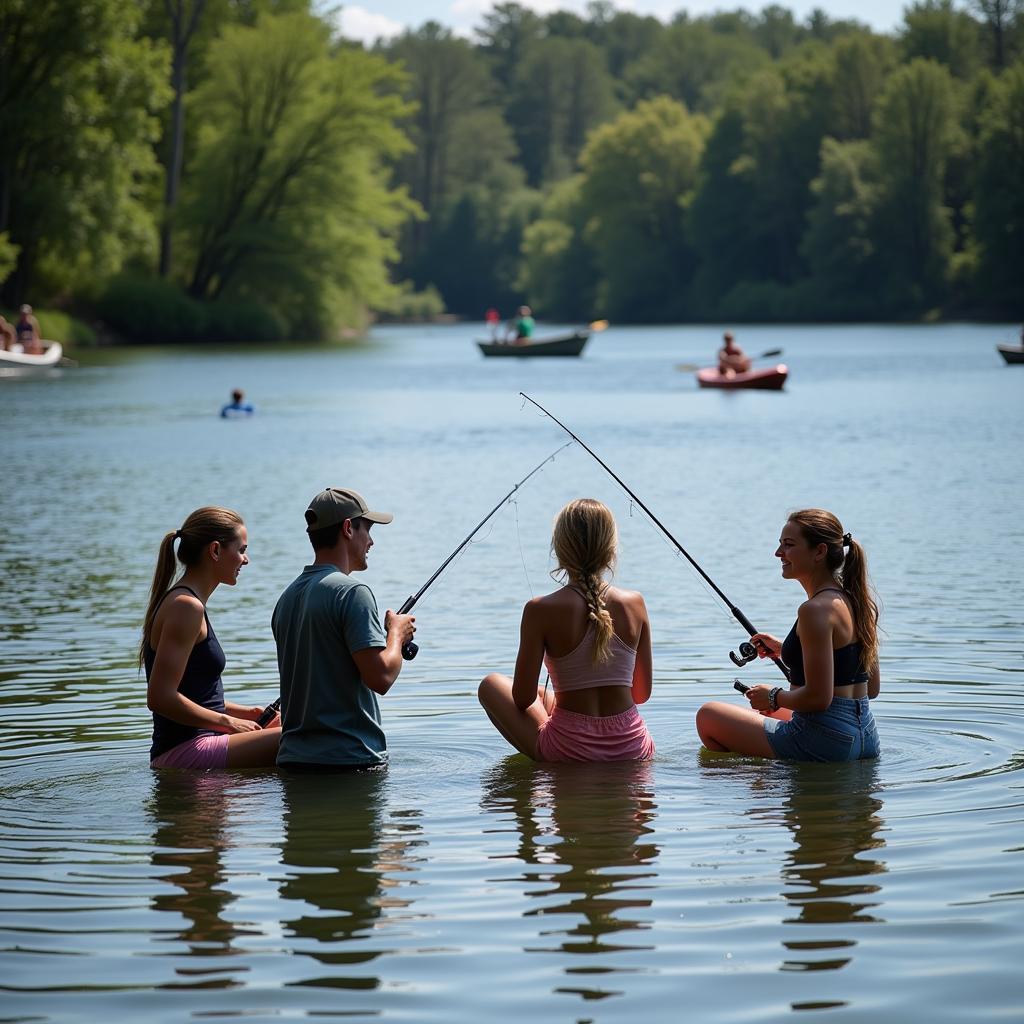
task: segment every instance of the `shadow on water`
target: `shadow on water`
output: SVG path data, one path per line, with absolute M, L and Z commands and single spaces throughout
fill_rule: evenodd
M 167 937 L 185 944 L 190 954 L 198 958 L 221 958 L 235 955 L 234 940 L 246 930 L 233 922 L 227 912 L 234 898 L 229 887 L 229 874 L 225 862 L 230 834 L 230 791 L 238 783 L 227 773 L 157 772 L 147 810 L 154 822 L 151 863 L 170 884 L 152 896 L 152 908 L 158 912 L 180 914 L 182 925 Z M 174 967 L 180 980 L 159 986 L 166 989 L 187 987 L 226 988 L 240 983 L 227 974 L 242 969 L 240 964 L 233 960 L 219 965 Z
M 853 937 L 855 926 L 886 923 L 877 910 L 882 904 L 882 877 L 888 869 L 880 853 L 885 847 L 879 762 L 874 760 L 840 764 L 818 764 L 763 762 L 705 753 L 701 757 L 702 774 L 710 783 L 724 771 L 747 782 L 749 805 L 743 816 L 764 825 L 785 825 L 793 841 L 779 867 L 780 892 L 790 911 L 780 919 L 783 926 L 812 927 L 815 938 L 795 938 L 790 927 L 784 927 L 780 941 L 786 952 L 779 969 L 785 972 L 815 972 L 840 970 L 852 964 L 857 940 Z M 846 1001 L 793 1002 L 793 1010 L 822 1009 L 848 1005 Z
M 302 986 L 371 991 L 382 986 L 381 977 L 365 967 L 389 950 L 362 941 L 373 933 L 384 911 L 400 911 L 412 902 L 400 895 L 399 883 L 393 875 L 414 870 L 412 851 L 423 843 L 421 825 L 406 814 L 398 827 L 385 821 L 388 784 L 387 771 L 356 771 L 341 773 L 281 773 L 284 804 L 281 858 L 285 876 L 280 885 L 279 896 L 286 902 L 282 925 L 295 939 L 294 952 L 312 958 L 324 971 L 291 983 Z M 289 916 L 288 905 L 295 907 L 295 916 Z
M 623 994 L 610 988 L 582 983 L 585 976 L 604 976 L 634 970 L 615 961 L 616 955 L 652 949 L 650 945 L 627 941 L 652 926 L 650 917 L 643 912 L 652 906 L 652 898 L 644 893 L 656 873 L 652 866 L 660 850 L 650 839 L 656 811 L 649 763 L 538 765 L 513 755 L 483 776 L 482 809 L 500 815 L 510 814 L 520 835 L 515 857 L 526 866 L 520 879 L 536 886 L 525 893 L 536 904 L 523 911 L 524 917 L 551 919 L 539 934 L 554 943 L 528 948 L 524 952 L 570 954 L 563 970 L 575 983 L 557 987 L 556 991 L 594 1000 Z M 588 964 L 576 958 L 593 958 Z

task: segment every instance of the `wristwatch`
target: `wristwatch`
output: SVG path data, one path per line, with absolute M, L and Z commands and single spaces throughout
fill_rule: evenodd
M 782 689 L 782 687 L 778 686 L 770 689 L 768 697 L 770 710 L 774 711 L 778 710 L 778 696 Z

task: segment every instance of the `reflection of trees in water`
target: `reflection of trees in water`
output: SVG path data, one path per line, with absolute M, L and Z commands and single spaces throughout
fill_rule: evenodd
M 650 765 L 645 763 L 538 765 L 513 755 L 483 777 L 483 808 L 499 814 L 510 812 L 516 822 L 519 838 L 515 856 L 527 866 L 521 878 L 542 885 L 527 895 L 545 901 L 523 915 L 541 917 L 570 916 L 576 923 L 543 930 L 540 935 L 562 937 L 557 945 L 525 950 L 541 952 L 563 951 L 574 956 L 600 957 L 652 948 L 627 942 L 627 933 L 650 927 L 639 911 L 651 906 L 651 899 L 642 894 L 647 885 L 641 880 L 654 877 L 656 872 L 648 867 L 658 855 L 658 847 L 646 839 L 654 830 L 648 825 L 656 815 Z M 634 969 L 609 962 L 569 962 L 564 971 L 571 976 L 608 975 Z M 591 1000 L 622 993 L 581 984 L 557 989 Z
M 385 827 L 387 773 L 383 771 L 355 771 L 323 774 L 309 773 L 282 774 L 284 797 L 284 834 L 282 860 L 286 876 L 279 890 L 283 899 L 304 903 L 309 909 L 284 923 L 297 938 L 312 940 L 316 945 L 295 949 L 323 965 L 350 968 L 372 962 L 385 950 L 370 947 L 364 941 L 377 924 L 383 910 L 408 906 L 412 901 L 399 894 L 402 883 L 391 875 L 413 870 L 410 848 L 423 842 L 417 813 L 391 814 L 393 820 Z M 300 980 L 299 985 L 357 990 L 379 988 L 380 978 L 350 970 Z
M 224 913 L 234 898 L 225 884 L 227 876 L 223 862 L 227 842 L 230 790 L 238 781 L 225 773 L 207 773 L 163 771 L 154 773 L 154 787 L 147 807 L 154 822 L 152 864 L 157 867 L 175 869 L 165 876 L 171 886 L 155 896 L 151 904 L 156 911 L 179 913 L 186 921 L 176 937 L 189 945 L 191 954 L 203 957 L 233 956 L 237 951 L 232 947 L 233 938 L 248 931 L 229 920 Z M 235 965 L 226 964 L 222 966 L 190 969 L 177 968 L 175 973 L 187 979 L 167 987 L 228 987 L 239 982 L 225 974 Z
M 879 833 L 884 827 L 876 761 L 838 764 L 788 764 L 765 784 L 763 773 L 755 787 L 759 795 L 781 796 L 782 819 L 792 833 L 795 843 L 781 869 L 784 897 L 797 914 L 785 918 L 783 924 L 814 925 L 831 934 L 808 940 L 787 939 L 782 943 L 794 956 L 783 963 L 783 970 L 814 971 L 839 969 L 851 962 L 856 940 L 849 926 L 883 921 L 875 912 L 881 887 L 877 877 L 888 869 L 875 852 L 886 845 Z M 752 816 L 778 820 L 778 804 L 767 810 L 763 807 L 749 811 Z M 822 951 L 832 951 L 833 956 L 814 957 Z

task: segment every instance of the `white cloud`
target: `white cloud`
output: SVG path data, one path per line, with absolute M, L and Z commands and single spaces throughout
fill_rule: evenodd
M 403 24 L 384 15 L 375 14 L 360 6 L 345 6 L 341 11 L 337 21 L 343 37 L 370 45 L 378 39 L 385 39 L 401 34 L 406 28 Z

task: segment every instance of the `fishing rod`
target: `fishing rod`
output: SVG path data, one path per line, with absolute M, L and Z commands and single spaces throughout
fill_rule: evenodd
M 734 605 L 704 570 L 660 521 L 647 506 L 597 454 L 571 430 L 540 404 L 523 392 L 519 392 L 521 396 L 532 404 L 560 427 L 596 461 L 614 479 L 696 570 L 725 604 L 733 616 L 751 636 L 758 632 L 741 610 Z M 730 650 L 730 657 L 737 666 L 745 664 L 757 656 L 757 651 L 753 644 L 745 641 L 740 647 L 740 656 Z M 770 658 L 786 677 L 790 678 L 789 668 L 777 657 Z
M 517 483 L 511 489 L 457 547 L 453 551 L 415 594 L 407 598 L 399 610 L 397 614 L 407 614 L 448 566 L 497 512 L 511 499 L 518 489 L 573 442 L 567 442 L 546 458 Z M 414 659 L 419 649 L 417 644 L 410 640 L 402 646 L 402 656 L 406 661 Z
M 520 487 L 565 449 L 575 443 L 571 441 L 565 443 L 548 456 L 517 483 L 510 490 L 452 552 L 414 595 L 408 597 L 399 609 L 397 614 L 408 614 L 430 587 L 451 563 L 500 509 L 510 500 Z M 281 701 L 279 697 L 266 707 L 257 720 L 257 724 L 263 727 L 273 720 L 280 707 Z M 416 657 L 420 646 L 411 640 L 404 643 L 401 649 L 403 660 L 410 661 Z

